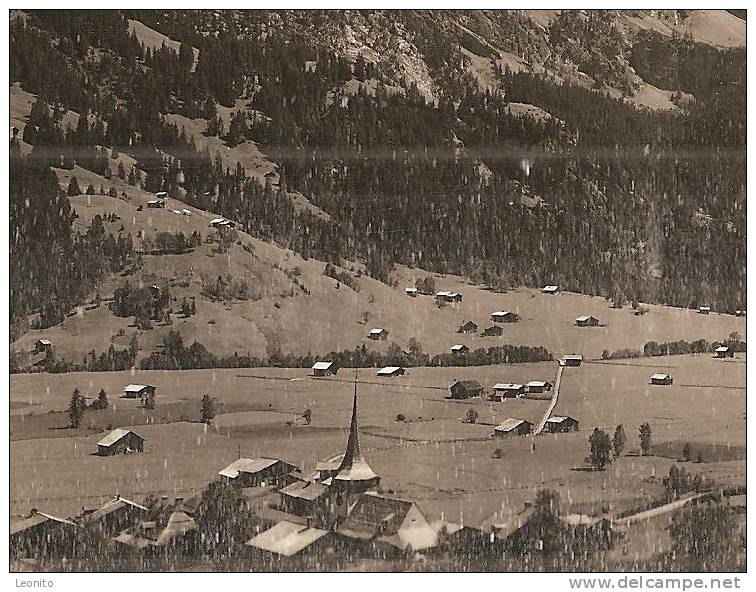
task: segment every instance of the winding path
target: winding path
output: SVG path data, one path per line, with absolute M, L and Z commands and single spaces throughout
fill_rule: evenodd
M 560 385 L 561 385 L 561 380 L 564 367 L 560 364 L 557 369 L 554 385 L 552 398 L 548 407 L 533 433 L 533 436 L 540 434 L 544 428 L 546 422 L 550 417 L 558 401 Z

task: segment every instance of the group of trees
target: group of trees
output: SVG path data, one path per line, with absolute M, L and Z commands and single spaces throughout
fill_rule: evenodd
M 588 464 L 596 470 L 603 470 L 614 460 L 620 457 L 625 449 L 627 438 L 624 427 L 621 423 L 615 429 L 613 436 L 611 437 L 603 430 L 596 427 L 589 437 L 590 454 L 585 459 Z M 643 455 L 647 455 L 651 453 L 652 446 L 651 441 L 651 427 L 647 422 L 640 426 L 639 432 L 640 448 Z
M 606 349 L 602 355 L 602 359 L 621 359 L 645 357 L 653 357 L 671 355 L 678 355 L 697 354 L 714 352 L 719 346 L 727 346 L 734 352 L 744 352 L 748 349 L 746 343 L 737 332 L 731 332 L 729 336 L 721 341 L 710 342 L 705 339 L 699 339 L 692 342 L 681 340 L 659 343 L 653 340 L 646 343 L 642 351 L 629 348 L 621 349 L 611 353 Z
M 168 287 L 159 287 L 155 288 L 146 286 L 139 288 L 132 287 L 128 280 L 123 286 L 115 289 L 111 309 L 114 315 L 120 317 L 127 317 L 134 316 L 136 327 L 140 329 L 148 329 L 152 328 L 151 320 L 162 320 L 170 316 L 171 295 Z
M 100 410 L 107 409 L 109 405 L 107 394 L 104 389 L 101 389 L 97 398 L 88 406 L 86 402 L 86 398 L 82 395 L 77 387 L 73 392 L 67 409 L 67 413 L 69 420 L 69 427 L 73 429 L 79 428 L 85 414 L 88 409 L 95 410 Z

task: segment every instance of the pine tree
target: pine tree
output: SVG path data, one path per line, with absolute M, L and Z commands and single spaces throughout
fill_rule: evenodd
M 69 182 L 67 193 L 68 196 L 76 196 L 82 194 L 79 186 L 78 181 L 76 176 L 72 176 Z
M 623 425 L 619 424 L 616 428 L 613 437 L 612 441 L 614 452 L 614 457 L 619 458 L 624 450 L 625 445 L 627 440 L 625 432 Z
M 201 408 L 201 421 L 206 424 L 210 424 L 215 416 L 215 406 L 213 401 L 211 397 L 207 394 L 205 394 L 202 399 Z
M 69 419 L 71 428 L 75 429 L 79 427 L 82 419 L 83 419 L 86 403 L 84 398 L 80 393 L 77 387 L 73 393 L 67 412 Z
M 645 456 L 649 455 L 651 451 L 652 445 L 652 434 L 650 425 L 647 423 L 643 423 L 640 427 L 639 433 L 640 435 L 640 445 L 642 453 Z

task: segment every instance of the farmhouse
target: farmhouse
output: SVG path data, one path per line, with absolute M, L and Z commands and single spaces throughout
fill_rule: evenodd
M 178 497 L 173 504 L 162 503 L 152 512 L 148 520 L 140 522 L 112 539 L 116 543 L 135 550 L 143 552 L 153 548 L 170 548 L 173 552 L 190 553 L 196 548 L 196 524 L 189 510 L 185 507 L 183 498 Z
M 734 352 L 732 348 L 728 346 L 724 346 L 717 347 L 715 351 L 715 356 L 718 358 L 728 358 L 726 357 L 734 358 Z
M 406 373 L 406 369 L 402 367 L 392 366 L 388 366 L 383 368 L 377 372 L 377 376 L 388 377 L 402 376 Z
M 450 398 L 455 399 L 464 399 L 481 396 L 483 392 L 483 388 L 477 380 L 464 380 L 462 381 L 458 381 L 452 384 L 450 388 Z
M 297 481 L 285 487 L 279 491 L 281 498 L 281 507 L 283 511 L 302 516 L 322 516 L 327 512 L 328 506 L 328 495 L 329 486 L 321 482 L 301 481 Z
M 711 311 L 711 307 L 709 306 L 699 306 L 698 311 L 699 314 L 709 314 Z
M 342 542 L 371 556 L 387 557 L 426 550 L 437 546 L 437 533 L 430 525 L 415 502 L 387 497 L 373 492 L 361 495 L 343 523 L 335 530 Z
M 465 345 L 461 344 L 456 344 L 450 348 L 451 353 L 455 355 L 462 355 L 468 352 L 469 352 L 469 348 Z
M 562 359 L 563 364 L 561 365 L 575 367 L 581 366 L 583 359 L 583 355 L 565 355 Z
M 76 529 L 76 524 L 70 520 L 58 517 L 32 509 L 29 517 L 10 524 L 10 553 L 12 557 L 19 557 L 40 558 L 54 554 L 59 550 L 70 553 L 70 545 Z
M 149 200 L 147 203 L 147 207 L 150 208 L 165 208 L 165 201 L 164 201 L 160 199 L 155 199 L 153 200 Z
M 34 345 L 34 351 L 37 353 L 45 352 L 52 348 L 52 342 L 47 339 L 38 339 Z
M 484 337 L 493 336 L 503 336 L 503 328 L 499 326 L 492 326 L 485 329 L 480 335 Z
M 86 512 L 81 518 L 80 523 L 88 528 L 96 530 L 101 536 L 109 536 L 115 533 L 120 533 L 137 522 L 148 518 L 149 512 L 148 508 L 125 498 L 117 496 L 93 511 Z
M 562 433 L 578 431 L 579 427 L 579 421 L 569 416 L 553 416 L 546 420 L 544 427 L 544 430 L 549 433 Z
M 526 435 L 532 432 L 533 424 L 527 420 L 515 418 L 509 418 L 494 428 L 494 437 L 504 437 Z
M 516 398 L 525 394 L 525 386 L 520 384 L 504 383 L 498 383 L 493 386 L 494 393 L 491 400 L 500 401 L 506 398 Z
M 478 329 L 478 325 L 471 320 L 469 320 L 460 325 L 457 331 L 459 333 L 475 333 Z
M 312 366 L 313 376 L 320 377 L 334 375 L 337 373 L 337 369 L 332 362 L 326 361 L 318 361 Z
M 534 380 L 527 383 L 527 393 L 541 393 L 548 392 L 552 390 L 553 386 L 550 382 Z
M 586 315 L 584 316 L 577 317 L 575 321 L 575 325 L 582 327 L 594 327 L 599 325 L 599 320 L 592 316 Z
M 294 471 L 299 471 L 297 467 L 287 462 L 277 459 L 262 457 L 258 458 L 240 458 L 217 473 L 229 481 L 242 487 L 255 487 L 280 483 L 290 478 L 288 474 Z
M 144 398 L 151 395 L 155 395 L 156 387 L 151 385 L 129 384 L 124 389 L 124 398 Z
M 117 454 L 125 454 L 133 452 L 144 452 L 144 439 L 133 431 L 119 428 L 113 430 L 106 436 L 98 442 L 97 454 L 100 456 L 111 456 Z
M 235 224 L 234 222 L 225 218 L 216 218 L 210 221 L 210 226 L 217 228 L 234 228 Z
M 671 375 L 667 374 L 660 373 L 656 373 L 650 377 L 649 384 L 656 385 L 673 385 L 673 379 Z
M 385 340 L 388 336 L 388 331 L 383 328 L 374 328 L 369 331 L 368 338 L 375 340 Z
M 505 323 L 516 322 L 520 319 L 516 312 L 508 311 L 498 311 L 491 314 L 491 321 L 499 323 Z
M 557 285 L 545 285 L 541 290 L 542 293 L 549 294 L 553 294 L 557 293 L 559 289 Z
M 156 198 L 159 199 L 163 200 L 167 199 L 168 195 L 167 191 L 160 191 L 155 193 Z
M 524 509 L 520 510 L 507 504 L 500 511 L 482 521 L 477 526 L 465 525 L 447 538 L 447 544 L 451 549 L 481 557 L 485 556 L 498 557 L 507 549 L 520 546 L 526 536 L 531 524 L 531 520 L 535 513 L 535 509 L 528 503 Z
M 264 563 L 270 564 L 283 559 L 295 558 L 306 553 L 316 555 L 332 544 L 334 535 L 329 531 L 284 520 L 279 522 L 269 529 L 259 534 L 245 543 L 247 548 Z
M 418 288 L 410 287 L 405 289 L 406 296 L 407 295 L 411 297 L 416 297 L 418 292 Z
M 444 291 L 440 291 L 436 293 L 435 297 L 437 301 L 447 302 L 451 303 L 456 302 L 462 302 L 463 296 L 462 294 L 456 292 Z

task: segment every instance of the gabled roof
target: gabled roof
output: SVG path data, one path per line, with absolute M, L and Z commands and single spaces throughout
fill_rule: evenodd
M 578 360 L 582 360 L 583 356 L 579 354 L 570 354 L 562 356 L 565 359 Z
M 553 423 L 560 424 L 568 420 L 577 421 L 577 420 L 569 416 L 553 416 L 548 419 L 547 419 L 545 423 Z
M 52 345 L 52 343 L 50 340 L 46 339 L 38 339 L 36 343 L 40 343 L 44 345 Z
M 510 431 L 515 428 L 524 423 L 528 423 L 532 425 L 532 423 L 527 421 L 527 420 L 515 418 L 509 418 L 503 422 L 495 427 L 495 431 L 502 431 L 506 432 Z
M 124 388 L 124 392 L 139 392 L 144 389 L 149 387 L 152 385 L 130 384 L 125 387 Z
M 530 387 L 544 387 L 547 385 L 551 384 L 551 383 L 547 381 L 533 380 L 528 382 L 527 386 Z
M 583 315 L 576 318 L 576 321 L 581 322 L 587 321 L 592 319 L 597 320 L 599 320 L 597 318 L 590 315 Z
M 98 442 L 98 446 L 110 446 L 118 441 L 130 433 L 133 433 L 139 437 L 136 433 L 131 430 L 120 428 L 116 428 Z
M 720 352 L 726 352 L 730 351 L 730 347 L 728 346 L 723 346 L 725 345 L 718 347 L 717 347 L 715 351 Z
M 418 290 L 417 288 L 413 287 L 412 287 L 405 288 L 405 291 L 408 292 L 417 292 Z
M 507 506 L 502 510 L 484 520 L 480 525 L 479 529 L 485 532 L 489 533 L 493 532 L 498 540 L 504 541 L 521 528 L 526 525 L 533 515 L 535 510 L 532 506 L 527 508 L 522 511 L 516 511 L 511 506 Z
M 261 457 L 259 458 L 239 458 L 225 468 L 218 472 L 218 474 L 232 479 L 238 477 L 240 473 L 255 474 L 281 461 L 274 459 Z
M 344 454 L 340 454 L 324 461 L 321 461 L 316 464 L 316 471 L 335 471 L 339 468 L 344 457 Z
M 274 526 L 246 542 L 245 545 L 287 557 L 294 555 L 305 549 L 327 535 L 328 531 L 316 528 L 309 527 L 287 521 L 281 521 Z
M 558 289 L 558 285 L 547 285 L 542 288 L 542 291 L 557 291 Z
M 83 522 L 95 521 L 121 509 L 128 506 L 147 512 L 149 511 L 148 508 L 125 498 L 118 497 L 108 501 L 96 510 L 84 516 Z
M 492 388 L 495 390 L 518 390 L 524 388 L 522 384 L 502 383 L 498 383 Z
M 466 345 L 462 344 L 457 344 L 451 347 L 452 352 L 453 351 L 458 351 L 464 349 L 469 349 Z
M 478 381 L 474 380 L 462 380 L 460 381 L 455 381 L 452 386 L 456 385 L 458 384 L 464 388 L 475 389 L 483 388 Z
M 301 499 L 312 501 L 318 499 L 328 491 L 328 486 L 318 482 L 304 482 L 298 481 L 287 486 L 280 490 L 281 494 Z
M 54 516 L 43 512 L 35 511 L 31 516 L 11 523 L 10 528 L 10 535 L 13 535 L 35 527 L 48 521 L 51 521 L 70 526 L 77 526 L 73 521 L 67 519 Z
M 496 311 L 491 314 L 491 316 L 506 316 L 512 314 L 516 314 L 512 311 Z
M 382 333 L 387 330 L 383 328 L 374 328 L 370 330 L 370 334 L 378 334 Z
M 388 366 L 381 369 L 377 372 L 377 375 L 389 375 L 404 369 L 402 367 L 394 366 Z
M 333 364 L 333 362 L 325 361 L 319 361 L 314 364 L 313 363 L 312 369 L 315 370 L 327 370 L 331 368 Z
M 224 221 L 226 219 L 224 218 L 215 218 L 210 221 L 210 223 L 211 225 L 216 224 L 218 224 Z
M 449 297 L 453 295 L 453 293 L 448 291 L 438 291 L 440 292 L 436 292 L 436 297 Z
M 656 373 L 651 376 L 652 381 L 653 380 L 663 380 L 668 378 L 672 378 L 671 375 L 663 373 Z

